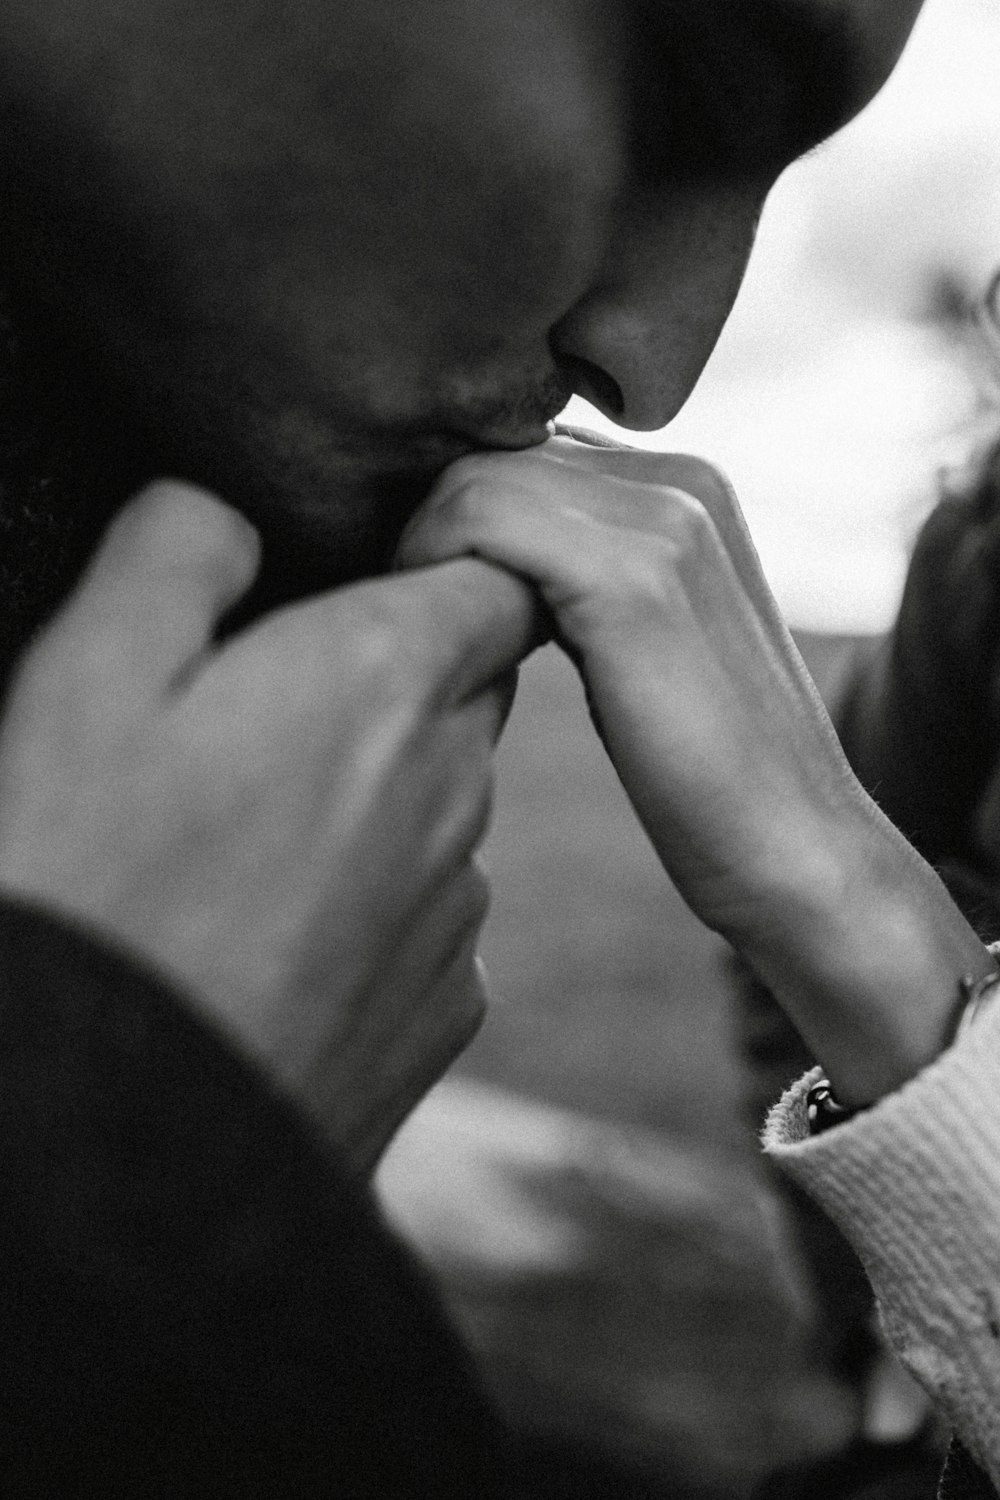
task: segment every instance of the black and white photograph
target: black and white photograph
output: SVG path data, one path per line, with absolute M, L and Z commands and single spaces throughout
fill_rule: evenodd
M 997 1500 L 1000 1495 L 1000 0 L 0 0 L 0 1500 Z

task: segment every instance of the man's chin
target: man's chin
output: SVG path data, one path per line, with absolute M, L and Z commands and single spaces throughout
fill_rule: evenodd
M 227 630 L 241 627 L 267 612 L 326 591 L 390 571 L 398 541 L 407 522 L 428 494 L 444 465 L 436 462 L 432 468 L 381 476 L 352 484 L 334 484 L 323 496 L 259 496 L 249 505 L 242 501 L 238 506 L 259 529 L 262 542 L 262 564 L 253 588 L 227 620 Z

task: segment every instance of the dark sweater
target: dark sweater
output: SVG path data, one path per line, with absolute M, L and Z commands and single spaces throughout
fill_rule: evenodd
M 504 1441 L 426 1278 L 382 1222 L 366 1189 L 351 1180 L 290 1106 L 150 975 L 87 937 L 25 906 L 0 905 L 0 1490 L 5 1497 L 139 1496 L 340 1497 L 345 1500 L 445 1497 L 478 1500 L 506 1493 Z

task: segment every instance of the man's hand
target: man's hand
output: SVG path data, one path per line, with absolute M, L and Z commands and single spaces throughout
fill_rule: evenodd
M 186 485 L 157 484 L 118 517 L 77 592 L 22 663 L 0 731 L 0 886 L 61 910 L 153 964 L 274 1073 L 321 1121 L 358 1169 L 369 1169 L 394 1129 L 479 1027 L 485 999 L 474 951 L 488 896 L 474 857 L 489 817 L 492 751 L 509 702 L 509 671 L 536 641 L 536 613 L 527 588 L 493 567 L 472 560 L 359 585 L 285 609 L 220 645 L 212 644 L 219 619 L 250 585 L 259 561 L 256 536 L 234 510 Z

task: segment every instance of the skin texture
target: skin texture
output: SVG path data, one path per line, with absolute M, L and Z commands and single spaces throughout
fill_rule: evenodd
M 678 409 L 700 372 L 735 297 L 766 191 L 783 166 L 860 107 L 886 76 L 919 8 L 917 0 L 760 0 L 611 6 L 591 0 L 294 1 L 280 8 L 260 0 L 8 0 L 0 17 L 1 193 L 12 233 L 5 276 L 19 351 L 66 442 L 62 509 L 41 497 L 29 526 L 76 539 L 51 588 L 58 594 L 132 484 L 163 471 L 216 491 L 252 520 L 263 551 L 257 575 L 211 497 L 147 496 L 123 514 L 64 614 L 31 652 L 15 683 L 0 751 L 0 882 L 81 918 L 162 968 L 295 1092 L 364 1171 L 397 1123 L 469 1037 L 483 1002 L 472 954 L 484 902 L 470 863 L 485 817 L 500 678 L 535 641 L 530 591 L 503 571 L 465 563 L 277 607 L 386 567 L 407 518 L 448 464 L 471 452 L 533 447 L 574 388 L 632 427 L 657 428 Z M 190 580 L 219 575 L 229 581 L 200 597 Z M 459 662 L 468 685 L 459 703 L 448 690 Z M 25 507 L 9 506 L 14 536 Z
M 475 456 L 451 467 L 402 537 L 400 562 L 422 567 L 463 557 L 491 561 L 534 584 L 552 615 L 558 638 L 580 668 L 595 722 L 631 801 L 675 885 L 699 918 L 734 944 L 793 1019 L 845 1103 L 863 1105 L 900 1085 L 936 1056 L 948 1039 L 959 974 L 989 972 L 990 958 L 935 876 L 865 794 L 851 770 L 767 586 L 735 497 L 724 478 L 703 461 L 678 455 L 595 448 L 560 437 L 531 454 Z
M 260 555 L 256 536 L 236 512 L 197 490 L 161 483 L 124 508 L 67 608 L 21 664 L 0 733 L 0 885 L 38 899 L 139 953 L 260 1060 L 310 1111 L 358 1171 L 370 1169 L 396 1125 L 479 1027 L 485 996 L 474 953 L 488 894 L 474 857 L 490 809 L 491 753 L 510 697 L 495 681 L 535 641 L 536 611 L 526 588 L 482 563 L 460 562 L 427 577 L 362 584 L 279 612 L 219 647 L 210 642 L 218 615 L 250 584 Z
M 846 19 L 850 36 L 753 53 L 767 3 L 609 6 L 594 0 L 416 0 L 410 5 L 299 0 L 278 10 L 261 0 L 146 0 L 140 9 L 119 0 L 11 0 L 0 19 L 0 62 L 11 220 L 20 226 L 22 301 L 54 308 L 150 466 L 214 488 L 250 515 L 263 534 L 265 593 L 288 596 L 384 567 L 404 519 L 448 460 L 470 449 L 536 444 L 573 389 L 595 400 L 627 426 L 655 429 L 676 413 L 701 371 L 738 289 L 764 197 L 780 168 L 864 104 L 887 75 L 919 8 L 918 0 L 784 0 L 785 21 Z M 803 131 L 781 119 L 800 90 L 824 95 L 823 107 Z M 728 132 L 710 153 L 703 144 L 725 115 Z M 755 129 L 776 114 L 769 139 Z M 729 46 L 728 72 L 715 62 Z

